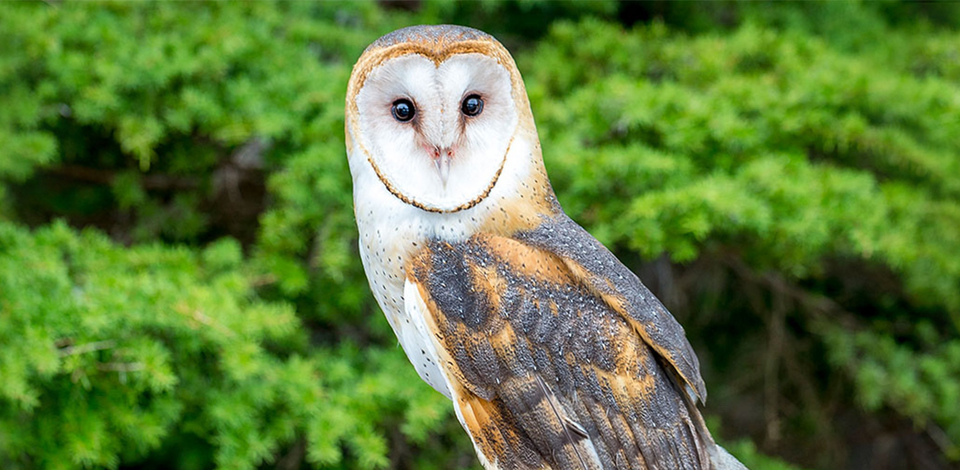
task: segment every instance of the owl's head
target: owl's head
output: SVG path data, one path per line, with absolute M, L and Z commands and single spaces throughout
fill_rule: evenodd
M 497 40 L 481 31 L 459 26 L 441 25 L 404 28 L 382 37 L 369 46 L 355 65 L 347 90 L 346 115 L 347 148 L 356 181 L 357 172 L 372 172 L 392 194 L 405 203 L 430 212 L 451 213 L 471 208 L 486 199 L 505 173 L 540 162 L 539 146 L 522 79 L 509 53 Z

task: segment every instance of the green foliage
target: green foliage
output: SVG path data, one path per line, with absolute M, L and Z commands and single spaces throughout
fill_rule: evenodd
M 359 5 L 346 12 L 344 6 L 291 4 L 281 6 L 259 2 L 241 5 L 112 4 L 102 9 L 70 4 L 54 7 L 20 4 L 3 9 L 5 44 L 21 51 L 4 70 L 12 87 L 10 101 L 20 103 L 19 95 L 29 96 L 30 108 L 9 110 L 19 116 L 15 126 L 4 126 L 3 139 L 29 140 L 31 146 L 10 156 L 19 166 L 4 172 L 22 178 L 30 173 L 31 161 L 48 162 L 59 146 L 59 161 L 67 171 L 78 166 L 102 169 L 77 176 L 109 184 L 93 190 L 104 194 L 98 198 L 85 197 L 83 207 L 57 201 L 77 194 L 55 194 L 37 210 L 59 214 L 94 213 L 117 208 L 133 220 L 130 232 L 134 241 L 150 240 L 160 235 L 167 240 L 194 240 L 210 231 L 211 221 L 201 208 L 210 195 L 231 190 L 230 171 L 275 167 L 277 157 L 304 150 L 316 142 L 316 126 L 324 126 L 324 118 L 338 113 L 349 61 L 369 39 L 349 27 L 379 14 L 371 5 Z M 316 20 L 336 13 L 344 17 L 339 25 Z M 29 149 L 31 158 L 13 158 Z M 44 143 L 39 154 L 36 141 Z
M 801 470 L 801 468 L 767 456 L 758 451 L 755 444 L 751 441 L 747 440 L 740 440 L 731 445 L 727 445 L 726 449 L 732 454 L 736 456 L 746 467 L 751 469 L 774 470 Z
M 855 381 L 859 402 L 869 410 L 876 410 L 886 405 L 907 416 L 913 417 L 918 425 L 934 430 L 934 437 L 943 440 L 942 445 L 949 458 L 956 460 L 960 459 L 960 446 L 953 444 L 960 433 L 960 421 L 957 417 L 956 407 L 960 399 L 960 384 L 956 379 L 960 374 L 960 339 L 944 340 L 929 322 L 923 322 L 916 327 L 922 341 L 919 351 L 896 342 L 890 335 L 875 331 L 863 331 L 852 335 L 838 328 L 827 329 L 826 340 L 830 347 L 831 362 L 847 371 Z
M 878 292 L 863 312 L 843 312 L 846 328 L 828 327 L 829 321 L 805 309 L 819 289 L 800 295 L 798 318 L 827 351 L 834 367 L 846 374 L 869 411 L 889 406 L 923 426 L 934 421 L 945 429 L 939 445 L 954 459 L 960 451 L 960 414 L 955 349 L 960 331 L 960 163 L 960 84 L 946 65 L 934 72 L 915 64 L 960 40 L 957 31 L 921 35 L 884 30 L 883 46 L 851 52 L 827 40 L 748 22 L 734 32 L 686 37 L 656 23 L 627 32 L 599 21 L 558 24 L 536 50 L 523 58 L 550 173 L 566 208 L 606 243 L 652 258 L 665 251 L 678 264 L 713 257 L 742 259 L 751 271 L 773 271 L 793 285 L 859 284 L 831 266 L 838 259 L 889 269 L 900 281 L 899 291 Z M 917 323 L 942 325 L 943 336 L 923 344 Z M 899 52 L 916 50 L 921 59 L 905 60 Z M 698 316 L 727 306 L 714 304 Z M 581 67 L 564 67 L 568 63 L 589 64 Z M 933 351 L 918 351 L 921 343 Z
M 850 437 L 833 421 L 838 409 L 878 428 L 901 418 L 945 459 L 960 459 L 960 97 L 957 5 L 903 2 L 743 3 L 507 1 L 486 2 L 427 1 L 406 11 L 369 2 L 135 3 L 17 3 L 0 6 L 0 257 L 0 464 L 6 468 L 256 468 L 477 468 L 477 459 L 444 398 L 418 380 L 372 300 L 357 256 L 350 181 L 343 145 L 343 95 L 353 62 L 375 37 L 407 24 L 450 22 L 477 26 L 497 36 L 514 52 L 526 80 L 552 181 L 566 210 L 640 273 L 680 318 L 700 355 L 711 393 L 708 412 L 723 415 L 717 438 L 753 469 L 796 469 L 766 452 L 811 467 L 838 468 L 868 436 Z
M 59 222 L 34 234 L 3 222 L 0 226 L 0 292 L 5 292 L 0 308 L 0 374 L 0 460 L 6 468 L 39 465 L 45 468 L 117 467 L 120 462 L 145 459 L 170 440 L 181 443 L 173 455 L 155 456 L 178 468 L 253 468 L 298 438 L 305 440 L 306 459 L 314 464 L 336 466 L 350 459 L 357 468 L 384 468 L 388 461 L 384 430 L 368 417 L 390 414 L 401 433 L 417 444 L 449 414 L 449 406 L 432 391 L 410 385 L 418 380 L 403 356 L 376 349 L 364 354 L 346 344 L 334 349 L 310 349 L 301 324 L 288 304 L 260 301 L 251 289 L 253 280 L 237 243 L 225 238 L 200 252 L 151 244 L 124 249 L 93 230 L 78 235 Z
M 0 372 L 4 378 L 0 393 L 4 402 L 0 428 L 7 439 L 1 447 L 23 464 L 32 458 L 47 468 L 70 468 L 74 465 L 116 467 L 121 456 L 138 457 L 157 447 L 179 422 L 193 433 L 224 443 L 215 458 L 225 466 L 235 467 L 265 457 L 279 439 L 294 431 L 292 421 L 301 413 L 319 413 L 318 409 L 291 408 L 278 393 L 280 384 L 304 396 L 317 396 L 321 390 L 302 360 L 293 357 L 284 360 L 263 350 L 270 344 L 304 345 L 296 333 L 297 319 L 290 307 L 253 300 L 240 267 L 239 247 L 233 242 L 222 242 L 202 253 L 203 264 L 197 254 L 183 249 L 146 245 L 125 250 L 94 231 L 77 235 L 60 222 L 34 235 L 5 223 L 0 229 L 0 258 L 4 296 L 0 337 L 5 346 L 0 357 Z M 244 447 L 251 455 L 231 455 L 230 447 Z M 255 448 L 242 445 L 244 436 L 259 442 Z M 281 426 L 261 420 L 269 413 Z

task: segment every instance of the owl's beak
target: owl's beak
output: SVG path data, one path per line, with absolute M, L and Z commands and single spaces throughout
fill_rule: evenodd
M 454 149 L 450 147 L 443 148 L 435 147 L 431 151 L 434 164 L 440 177 L 442 183 L 445 187 L 449 176 L 450 166 L 450 162 L 453 157 Z
M 439 173 L 442 182 L 445 187 L 449 175 L 451 155 L 447 154 L 441 154 L 441 156 L 434 161 L 436 167 Z

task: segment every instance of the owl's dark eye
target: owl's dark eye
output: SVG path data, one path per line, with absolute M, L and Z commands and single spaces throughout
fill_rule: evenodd
M 406 122 L 412 119 L 415 114 L 415 107 L 408 99 L 400 99 L 395 101 L 392 105 L 391 111 L 393 116 L 397 121 Z
M 464 115 L 471 116 L 475 116 L 479 115 L 482 111 L 483 107 L 483 101 L 479 95 L 473 94 L 466 97 L 462 103 L 461 109 Z

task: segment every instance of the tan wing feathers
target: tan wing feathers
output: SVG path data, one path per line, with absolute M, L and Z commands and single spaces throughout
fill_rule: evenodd
M 539 375 L 531 374 L 534 378 L 541 395 L 538 399 L 538 403 L 545 403 L 549 409 L 552 418 L 556 419 L 554 425 L 562 430 L 565 442 L 565 447 L 572 448 L 582 470 L 589 470 L 587 462 L 576 444 L 580 441 L 589 438 L 589 435 L 585 429 L 569 417 L 557 398 L 550 388 Z
M 494 466 L 489 468 L 545 468 L 543 459 L 526 444 L 526 439 L 517 428 L 505 424 L 511 420 L 503 415 L 503 408 L 495 403 L 481 398 L 465 391 L 458 401 L 464 418 L 464 424 L 468 432 L 474 440 L 477 451 Z
M 577 278 L 603 299 L 605 303 L 629 320 L 638 333 L 674 370 L 683 381 L 692 388 L 701 402 L 706 400 L 706 389 L 699 371 L 699 361 L 687 340 L 683 329 L 650 291 L 608 250 L 580 226 L 558 209 L 556 213 L 543 219 L 541 224 L 533 230 L 517 232 L 514 237 L 526 244 L 549 252 L 562 259 L 568 270 Z
M 435 338 L 441 367 L 452 380 L 451 387 L 454 403 L 462 424 L 470 436 L 485 468 L 492 469 L 507 468 L 544 468 L 542 459 L 525 445 L 517 427 L 508 424 L 509 420 L 503 416 L 503 408 L 492 401 L 493 395 L 488 387 L 480 387 L 464 373 L 455 357 L 465 355 L 466 348 L 463 339 L 468 337 L 465 325 L 452 326 L 446 316 L 437 314 L 438 308 L 434 299 L 429 295 L 427 283 L 416 282 L 415 277 L 408 277 L 408 281 L 416 288 L 419 298 L 406 300 L 423 302 L 425 323 Z M 424 250 L 414 265 L 421 276 L 425 275 L 423 269 L 427 266 L 432 266 L 429 250 Z M 511 467 L 500 467 L 500 461 L 513 462 Z M 500 338 L 500 342 L 511 341 L 506 338 Z M 501 335 L 506 333 L 501 329 Z
M 455 401 L 463 416 L 463 423 L 474 440 L 478 451 L 494 464 L 487 468 L 552 468 L 556 469 L 611 468 L 700 468 L 711 438 L 700 431 L 698 411 L 684 400 L 682 386 L 673 382 L 672 362 L 647 343 L 650 337 L 641 335 L 633 319 L 612 306 L 559 256 L 506 237 L 476 236 L 460 244 L 432 242 L 408 265 L 408 282 L 416 284 L 428 311 L 427 323 L 437 341 L 442 365 L 455 383 Z

